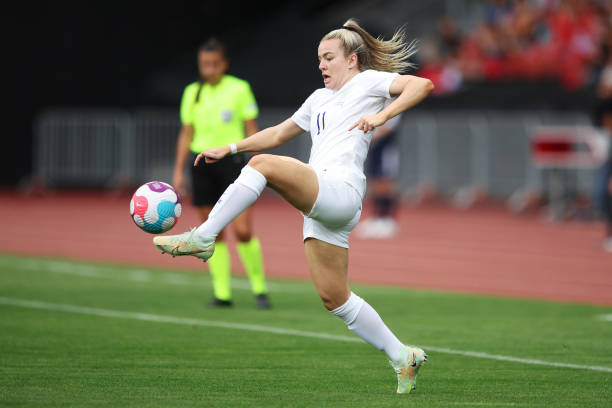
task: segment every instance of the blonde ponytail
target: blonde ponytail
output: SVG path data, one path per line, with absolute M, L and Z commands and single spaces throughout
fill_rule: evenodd
M 357 55 L 359 65 L 362 70 L 372 69 L 382 71 L 402 73 L 417 66 L 408 60 L 417 50 L 416 41 L 408 42 L 405 37 L 405 28 L 401 27 L 395 32 L 390 40 L 384 40 L 381 38 L 375 38 L 365 30 L 353 19 L 349 19 L 344 24 L 342 28 L 336 29 L 325 35 L 321 41 L 329 39 L 339 39 L 342 47 L 347 56 L 353 53 Z

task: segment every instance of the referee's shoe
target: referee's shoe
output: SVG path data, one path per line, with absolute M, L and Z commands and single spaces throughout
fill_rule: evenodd
M 213 255 L 215 240 L 214 238 L 203 238 L 197 232 L 195 227 L 191 231 L 177 235 L 155 236 L 152 242 L 164 253 L 168 253 L 173 256 L 179 256 L 190 255 L 195 256 L 206 261 Z

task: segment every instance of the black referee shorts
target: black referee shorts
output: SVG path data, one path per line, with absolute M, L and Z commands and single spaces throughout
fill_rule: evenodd
M 193 203 L 195 207 L 208 206 L 213 206 L 223 193 L 228 186 L 233 183 L 240 173 L 242 168 L 248 163 L 248 157 L 244 154 L 237 154 L 226 157 L 215 163 L 206 164 L 202 159 L 197 166 L 191 166 L 193 196 Z M 192 154 L 192 163 L 195 159 L 196 155 Z

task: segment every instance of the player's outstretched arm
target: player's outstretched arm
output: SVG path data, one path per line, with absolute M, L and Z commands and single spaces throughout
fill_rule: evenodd
M 357 128 L 366 132 L 383 125 L 386 121 L 411 108 L 421 102 L 434 88 L 433 83 L 428 79 L 410 75 L 401 75 L 393 80 L 389 89 L 391 96 L 398 96 L 395 100 L 377 114 L 363 116 L 348 129 L 351 130 Z
M 305 132 L 290 118 L 277 125 L 267 128 L 260 131 L 236 143 L 236 153 L 243 152 L 257 152 L 267 150 L 282 145 L 298 135 Z M 213 163 L 232 153 L 230 146 L 223 146 L 217 148 L 209 149 L 198 155 L 195 160 L 194 167 L 198 162 L 204 158 L 207 163 Z
M 400 75 L 391 83 L 390 90 L 390 95 L 398 97 L 380 112 L 384 115 L 386 121 L 415 106 L 428 96 L 434 89 L 433 83 L 428 79 L 416 76 L 408 75 Z

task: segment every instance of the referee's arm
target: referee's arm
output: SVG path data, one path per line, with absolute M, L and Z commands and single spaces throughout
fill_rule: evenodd
M 245 131 L 245 136 L 248 137 L 254 134 L 259 130 L 257 124 L 256 119 L 249 119 L 251 120 L 246 120 L 244 121 Z
M 256 119 L 252 119 L 248 120 L 245 120 L 244 124 L 245 128 L 245 137 L 248 137 L 256 133 L 259 129 L 257 124 Z M 253 155 L 258 154 L 260 153 L 258 152 L 252 152 Z
M 176 190 L 182 193 L 185 187 L 184 170 L 186 162 L 190 152 L 190 145 L 193 139 L 194 131 L 193 125 L 183 124 L 179 133 L 177 144 L 175 164 L 173 178 L 173 185 Z

